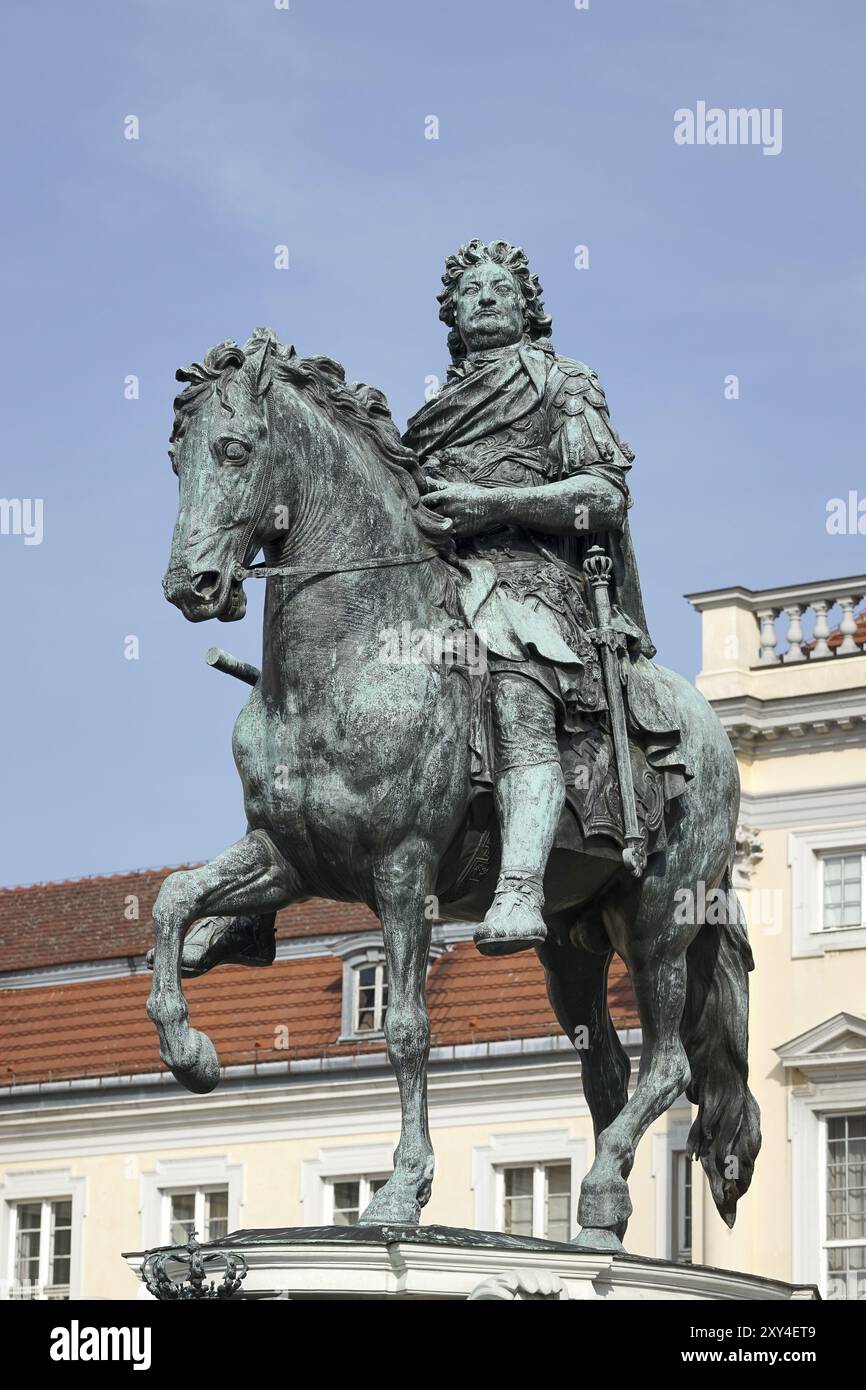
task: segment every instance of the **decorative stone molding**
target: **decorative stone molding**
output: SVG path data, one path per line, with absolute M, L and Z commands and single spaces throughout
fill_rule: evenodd
M 735 852 L 733 871 L 733 884 L 736 889 L 747 889 L 750 885 L 753 872 L 763 857 L 763 843 L 759 832 L 742 824 L 738 824 L 736 831 Z
M 235 1233 L 211 1245 L 243 1257 L 249 1269 L 239 1299 L 279 1298 L 467 1301 L 684 1300 L 746 1300 L 779 1301 L 816 1298 L 815 1288 L 723 1270 L 584 1250 L 568 1244 L 432 1225 L 418 1227 L 373 1226 L 363 1227 L 306 1227 Z M 128 1253 L 123 1257 L 140 1279 L 147 1251 Z
M 861 782 L 838 785 L 813 787 L 796 790 L 752 794 L 741 792 L 740 810 L 744 821 L 760 824 L 763 832 L 774 829 L 816 828 L 823 823 L 836 825 L 862 817 L 866 803 L 866 783 Z
M 788 755 L 792 752 L 803 753 L 866 743 L 866 697 L 862 687 L 829 692 L 767 700 L 748 695 L 712 700 L 713 707 L 724 725 L 734 748 L 738 753 L 754 758 Z
M 516 1270 L 508 1274 L 502 1274 L 483 1281 L 468 1296 L 467 1301 L 528 1301 L 551 1300 L 565 1301 L 570 1299 L 568 1288 L 553 1271 L 531 1270 Z
M 774 1050 L 784 1067 L 801 1072 L 811 1086 L 841 1082 L 866 1082 L 866 1018 L 842 1011 Z

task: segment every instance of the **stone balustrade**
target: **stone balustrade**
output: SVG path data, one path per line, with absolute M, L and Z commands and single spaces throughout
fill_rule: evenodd
M 866 613 L 858 610 L 866 594 L 866 575 L 847 579 L 752 592 L 749 605 L 754 614 L 758 630 L 756 665 L 789 664 L 859 654 L 866 650 Z M 783 616 L 787 621 L 782 624 L 784 636 L 780 636 L 777 620 Z
M 740 586 L 685 595 L 689 602 L 702 614 L 703 675 L 736 669 L 742 671 L 807 663 L 866 653 L 866 575 L 761 590 L 753 590 Z

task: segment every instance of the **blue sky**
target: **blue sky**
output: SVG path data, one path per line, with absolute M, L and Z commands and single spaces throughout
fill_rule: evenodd
M 504 236 L 525 246 L 542 281 L 558 349 L 593 364 L 605 385 L 616 425 L 636 450 L 632 520 L 651 628 L 663 661 L 693 677 L 699 662 L 699 624 L 682 593 L 736 582 L 757 587 L 865 572 L 864 537 L 827 535 L 826 500 L 866 486 L 861 428 L 864 313 L 862 78 L 866 30 L 859 0 L 592 0 L 586 12 L 566 0 L 440 0 L 435 6 L 396 0 L 293 0 L 287 12 L 267 0 L 90 0 L 87 6 L 5 0 L 2 17 L 4 72 L 3 367 L 5 441 L 0 495 L 44 500 L 43 543 L 1 535 L 5 827 L 0 842 L 0 881 L 6 885 L 209 858 L 243 833 L 243 809 L 229 742 L 243 688 L 206 668 L 202 655 L 213 641 L 258 662 L 260 595 L 242 625 L 193 627 L 163 600 L 160 584 L 175 515 L 176 487 L 165 454 L 176 370 L 218 341 L 269 323 L 301 352 L 326 352 L 387 393 L 399 424 L 422 403 L 425 376 L 445 374 L 445 333 L 434 304 L 444 256 L 467 238 Z M 783 151 L 774 158 L 751 146 L 676 146 L 674 110 L 707 104 L 783 109 Z M 290 270 L 274 269 L 274 245 L 290 246 Z M 123 399 L 126 375 L 140 377 L 140 399 Z M 740 377 L 740 400 L 725 400 L 724 377 Z M 123 139 L 125 116 L 139 117 L 140 139 Z M 574 269 L 575 245 L 589 246 L 589 270 Z M 140 659 L 124 659 L 124 638 L 138 636 Z M 426 116 L 439 118 L 439 140 L 424 139 Z

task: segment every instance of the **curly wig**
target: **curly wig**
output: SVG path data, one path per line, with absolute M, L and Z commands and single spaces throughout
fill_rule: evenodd
M 439 317 L 449 327 L 448 346 L 453 362 L 458 362 L 465 354 L 466 350 L 456 326 L 455 303 L 457 285 L 464 272 L 484 261 L 493 261 L 503 265 L 513 274 L 523 294 L 525 330 L 531 340 L 549 339 L 552 329 L 552 320 L 544 311 L 542 296 L 543 292 L 538 277 L 531 272 L 527 256 L 522 248 L 513 246 L 506 240 L 495 240 L 486 244 L 475 238 L 447 257 L 442 283 L 445 289 L 437 296 L 440 306 Z

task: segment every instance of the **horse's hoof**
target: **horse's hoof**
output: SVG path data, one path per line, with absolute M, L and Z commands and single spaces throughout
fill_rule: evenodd
M 624 1254 L 625 1250 L 621 1240 L 611 1228 L 589 1227 L 584 1227 L 570 1243 L 578 1249 L 595 1252 L 608 1252 L 620 1254 Z
M 184 1049 L 184 1063 L 176 1065 L 169 1064 L 172 1072 L 178 1082 L 192 1093 L 205 1094 L 213 1090 L 219 1081 L 220 1067 L 218 1055 L 213 1044 L 207 1035 L 194 1029 L 190 1029 L 187 1043 Z
M 395 1192 L 389 1192 L 387 1183 L 374 1196 L 359 1218 L 358 1225 L 404 1225 L 417 1226 L 420 1222 L 421 1206 L 417 1198 Z

